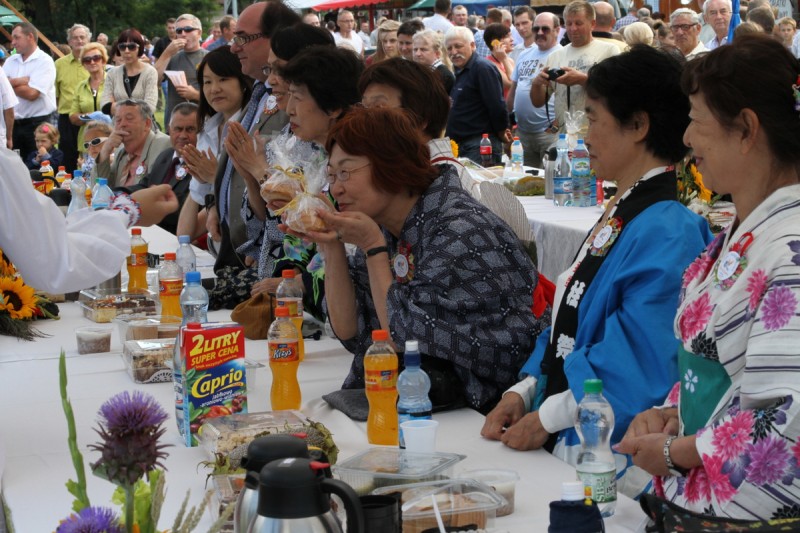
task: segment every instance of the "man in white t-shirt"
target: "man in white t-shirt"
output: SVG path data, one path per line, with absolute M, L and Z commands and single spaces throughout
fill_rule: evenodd
M 423 18 L 423 23 L 426 29 L 430 29 L 445 34 L 453 25 L 447 18 L 451 9 L 451 0 L 435 0 L 434 7 L 434 16 Z
M 523 50 L 519 55 L 511 77 L 512 83 L 507 100 L 508 111 L 514 111 L 517 122 L 517 133 L 523 146 L 525 166 L 540 167 L 543 155 L 549 146 L 555 141 L 557 129 L 554 125 L 554 98 L 549 98 L 546 106 L 536 107 L 532 104 L 530 93 L 532 82 L 544 67 L 547 59 L 552 53 L 562 48 L 557 39 L 559 31 L 559 16 L 546 12 L 536 16 L 533 22 L 531 31 L 535 32 L 535 45 Z
M 38 48 L 38 34 L 34 26 L 26 21 L 14 26 L 12 33 L 12 45 L 18 53 L 8 58 L 3 67 L 10 83 L 19 101 L 15 108 L 15 123 L 12 137 L 14 146 L 23 157 L 36 149 L 34 131 L 39 124 L 48 121 L 52 121 L 57 108 L 55 85 L 56 71 L 53 59 Z
M 17 104 L 18 100 L 2 67 L 0 65 L 0 110 L 1 108 L 4 116 L 0 120 L 0 145 L 12 149 L 13 145 L 12 139 L 14 120 L 14 108 Z
M 341 10 L 336 21 L 339 27 L 339 31 L 334 34 L 336 46 L 341 47 L 348 47 L 352 49 L 358 54 L 363 56 L 364 43 L 355 31 L 355 18 L 352 12 L 348 10 Z
M 510 55 L 511 59 L 516 63 L 522 51 L 536 47 L 536 35 L 533 33 L 532 28 L 536 14 L 535 10 L 528 6 L 519 6 L 514 13 L 514 26 L 517 31 L 523 40 L 523 42 L 515 46 Z
M 620 54 L 616 46 L 592 38 L 592 31 L 595 26 L 595 12 L 592 4 L 584 0 L 575 0 L 565 7 L 564 13 L 567 34 L 571 40 L 569 45 L 549 55 L 545 67 L 534 79 L 531 86 L 531 99 L 534 106 L 540 107 L 545 104 L 551 92 L 555 94 L 555 115 L 559 132 L 566 133 L 566 112 L 583 111 L 585 106 L 585 85 L 590 67 L 609 57 Z M 564 71 L 556 80 L 550 79 L 547 72 L 552 69 L 559 69 Z M 579 134 L 584 135 L 587 127 L 584 120 Z

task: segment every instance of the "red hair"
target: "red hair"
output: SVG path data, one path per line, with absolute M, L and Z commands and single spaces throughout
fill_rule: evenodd
M 406 189 L 410 194 L 422 194 L 438 176 L 438 171 L 430 162 L 430 152 L 420 130 L 419 125 L 403 109 L 375 108 L 353 108 L 343 117 L 338 119 L 329 133 L 326 144 L 326 149 L 330 154 L 334 145 L 339 145 L 342 150 L 350 155 L 367 157 L 371 163 L 373 185 L 379 190 L 390 193 L 398 193 Z

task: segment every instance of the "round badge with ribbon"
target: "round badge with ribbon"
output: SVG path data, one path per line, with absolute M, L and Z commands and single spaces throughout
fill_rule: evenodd
M 400 283 L 404 283 L 413 279 L 414 275 L 414 257 L 411 251 L 411 246 L 407 243 L 401 242 L 398 246 L 398 250 L 392 259 L 392 266 L 396 280 Z
M 137 177 L 141 177 L 144 175 L 145 171 L 145 167 L 142 163 L 136 167 L 135 172 L 135 176 Z
M 747 260 L 745 253 L 752 243 L 754 239 L 752 233 L 746 232 L 717 263 L 714 273 L 714 278 L 716 287 L 725 290 L 731 287 L 739 276 L 747 266 Z
M 267 98 L 264 109 L 264 113 L 272 115 L 278 112 L 277 104 L 277 100 L 274 95 L 270 94 Z
M 179 165 L 177 169 L 176 170 L 176 178 L 179 180 L 183 179 L 186 176 L 187 172 L 186 168 L 182 165 Z
M 593 240 L 589 251 L 592 256 L 605 256 L 620 234 L 623 223 L 620 217 L 613 217 L 608 220 L 606 225 L 596 234 Z

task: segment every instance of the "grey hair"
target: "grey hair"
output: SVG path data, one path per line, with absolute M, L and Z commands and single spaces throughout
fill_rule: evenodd
M 202 23 L 199 18 L 192 14 L 187 13 L 181 15 L 176 19 L 176 23 L 181 20 L 188 20 L 192 21 L 194 27 L 200 30 L 201 35 L 202 33 Z
M 148 103 L 143 100 L 137 99 L 127 99 L 117 102 L 117 107 L 122 106 L 128 106 L 137 108 L 141 116 L 145 120 L 152 119 L 152 112 Z
M 672 12 L 670 16 L 670 25 L 674 24 L 675 19 L 680 16 L 684 15 L 690 17 L 693 24 L 701 24 L 700 15 L 692 10 L 687 8 L 680 8 Z
M 702 9 L 704 18 L 707 15 L 708 11 L 708 6 L 711 2 L 713 0 L 706 0 L 703 5 Z M 721 0 L 727 7 L 730 13 L 731 11 L 732 14 L 732 4 L 731 0 Z
M 75 24 L 67 30 L 67 40 L 71 39 L 72 34 L 75 30 L 82 29 L 87 33 L 87 40 L 91 42 L 92 34 L 90 30 L 87 26 L 81 24 Z
M 454 26 L 447 31 L 444 36 L 445 47 L 446 43 L 453 39 L 461 39 L 468 43 L 474 43 L 475 41 L 474 36 L 472 32 L 469 28 L 460 26 Z

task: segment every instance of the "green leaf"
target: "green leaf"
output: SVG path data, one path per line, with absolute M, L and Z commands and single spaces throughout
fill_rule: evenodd
M 69 492 L 76 497 L 72 507 L 77 512 L 91 505 L 89 499 L 86 487 L 85 467 L 82 455 L 78 447 L 77 440 L 77 434 L 73 410 L 67 394 L 67 385 L 68 381 L 67 377 L 65 352 L 61 349 L 59 361 L 59 385 L 62 404 L 68 428 L 68 438 L 67 440 L 73 465 L 76 471 L 77 478 L 77 482 L 70 480 L 66 483 Z

